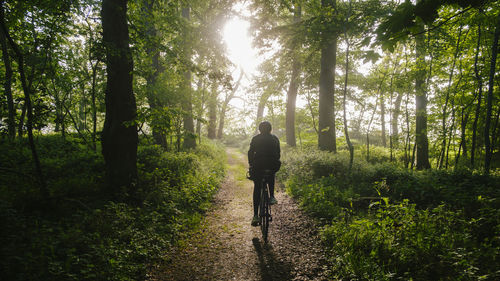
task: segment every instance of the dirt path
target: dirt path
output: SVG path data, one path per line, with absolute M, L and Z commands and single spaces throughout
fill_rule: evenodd
M 212 210 L 208 212 L 199 229 L 188 234 L 166 257 L 164 263 L 157 266 L 151 274 L 151 280 L 328 280 L 328 276 L 325 255 L 322 251 L 313 222 L 299 210 L 295 202 L 282 191 L 275 193 L 279 204 L 272 207 L 273 221 L 270 226 L 270 236 L 268 244 L 264 244 L 261 237 L 260 228 L 249 226 L 252 215 L 252 199 L 253 183 L 245 178 L 246 168 L 246 159 L 243 154 L 233 149 L 228 149 L 228 174 L 217 195 Z

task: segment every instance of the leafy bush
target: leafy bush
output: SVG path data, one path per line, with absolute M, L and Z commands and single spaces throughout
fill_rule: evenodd
M 1 158 L 11 165 L 0 175 L 7 180 L 0 185 L 2 193 L 0 200 L 0 239 L 3 243 L 0 247 L 2 258 L 0 262 L 0 280 L 138 280 L 144 279 L 149 266 L 177 240 L 180 232 L 197 224 L 201 218 L 224 175 L 225 154 L 222 147 L 206 142 L 193 151 L 177 153 L 167 152 L 156 146 L 140 146 L 138 150 L 138 163 L 140 178 L 139 187 L 143 205 L 138 207 L 118 202 L 109 201 L 102 192 L 103 178 L 103 161 L 101 155 L 74 141 L 63 140 L 60 136 L 39 137 L 38 146 L 43 159 L 42 163 L 48 182 L 51 200 L 42 204 L 34 181 L 29 177 L 21 177 L 13 170 L 31 175 L 31 155 L 23 143 L 7 143 L 1 146 Z
M 339 279 L 360 280 L 496 280 L 500 277 L 498 262 L 500 258 L 500 199 L 500 183 L 498 175 L 486 176 L 464 170 L 454 172 L 434 170 L 413 172 L 387 162 L 367 163 L 364 159 L 356 158 L 350 171 L 348 156 L 345 152 L 336 154 L 308 149 L 304 150 L 289 150 L 284 153 L 282 170 L 278 173 L 280 180 L 286 184 L 288 192 L 298 198 L 304 208 L 324 223 L 323 235 L 326 245 L 332 249 L 332 271 L 337 273 Z

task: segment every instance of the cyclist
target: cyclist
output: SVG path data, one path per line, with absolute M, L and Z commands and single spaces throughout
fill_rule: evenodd
M 251 223 L 252 226 L 257 226 L 259 222 L 258 209 L 260 198 L 260 184 L 265 171 L 269 169 L 272 173 L 269 184 L 270 196 L 270 204 L 277 204 L 277 200 L 274 196 L 274 190 L 275 180 L 274 175 L 279 169 L 281 165 L 280 158 L 280 144 L 279 140 L 275 135 L 271 134 L 272 128 L 271 123 L 267 121 L 264 121 L 259 124 L 259 129 L 260 133 L 252 138 L 248 154 L 249 169 L 250 179 L 254 181 L 253 201 L 254 213 Z

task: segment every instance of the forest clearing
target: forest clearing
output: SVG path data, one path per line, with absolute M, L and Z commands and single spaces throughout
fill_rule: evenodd
M 500 32 L 500 1 L 486 0 L 35 0 L 0 0 L 0 280 L 500 280 L 500 86 L 498 56 Z M 254 137 L 262 135 L 261 124 L 269 124 L 281 167 L 275 176 L 278 184 L 268 244 L 263 241 L 258 227 L 251 227 L 253 185 L 246 175 Z

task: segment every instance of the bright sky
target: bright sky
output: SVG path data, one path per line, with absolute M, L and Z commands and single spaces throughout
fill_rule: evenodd
M 250 86 L 251 80 L 258 70 L 257 68 L 262 60 L 257 51 L 252 46 L 252 39 L 249 34 L 250 23 L 242 18 L 236 16 L 228 20 L 224 28 L 224 40 L 227 47 L 227 54 L 229 58 L 234 64 L 236 68 L 233 72 L 233 81 L 236 82 L 240 75 L 240 68 L 244 71 L 245 75 L 242 80 L 236 96 L 242 98 L 233 98 L 229 104 L 239 112 L 249 109 L 244 100 L 245 96 L 245 92 Z M 245 4 L 238 3 L 232 8 L 238 13 L 249 16 L 250 14 Z M 237 126 L 241 128 L 250 126 L 253 122 L 250 120 L 240 119 Z M 242 113 L 237 115 L 243 117 Z
M 228 55 L 231 60 L 237 67 L 241 67 L 245 72 L 249 76 L 255 73 L 259 61 L 257 59 L 257 51 L 252 48 L 252 41 L 248 33 L 250 23 L 240 18 L 235 17 L 229 20 L 226 24 L 224 30 L 224 39 L 228 49 Z

